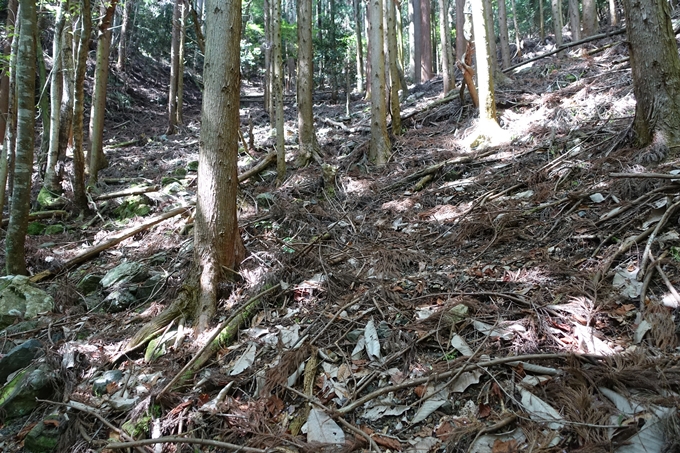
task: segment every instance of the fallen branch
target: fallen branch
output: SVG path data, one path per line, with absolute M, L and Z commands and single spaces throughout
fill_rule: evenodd
M 351 133 L 366 132 L 370 132 L 370 127 L 364 126 L 356 126 L 351 128 L 340 122 L 335 121 L 328 118 L 320 118 L 321 122 L 328 124 L 332 126 L 337 127 L 347 132 Z
M 626 31 L 625 27 L 614 31 L 599 34 L 588 37 L 581 40 L 565 44 L 562 45 L 551 51 L 545 53 L 502 70 L 503 73 L 509 72 L 525 65 L 560 52 L 569 48 L 578 46 L 596 40 L 608 37 L 616 36 L 625 33 Z
M 64 217 L 68 215 L 68 212 L 63 210 L 51 210 L 47 211 L 39 211 L 29 214 L 28 220 L 32 221 L 40 219 L 47 219 L 57 217 Z M 9 218 L 3 218 L 2 221 L 2 226 L 7 226 L 9 222 Z
M 189 444 L 209 446 L 249 453 L 267 453 L 269 450 L 255 448 L 219 441 L 208 439 L 195 438 L 172 436 L 162 437 L 154 439 L 148 439 L 134 440 L 126 442 L 113 442 L 106 445 L 106 449 L 122 449 L 142 446 L 168 443 L 183 444 Z
M 131 188 L 120 191 L 105 193 L 92 198 L 95 201 L 99 201 L 129 196 L 142 194 L 151 192 L 155 192 L 159 190 L 159 186 L 148 186 L 144 187 L 139 187 Z
M 253 176 L 258 174 L 265 169 L 276 160 L 276 152 L 271 152 L 264 157 L 260 162 L 250 169 L 246 171 L 238 176 L 238 182 L 241 183 Z
M 680 181 L 680 175 L 675 175 L 659 173 L 610 173 L 609 176 L 613 178 L 644 178 L 655 179 L 653 178 L 660 179 L 668 179 Z
M 192 208 L 187 206 L 174 209 L 163 214 L 155 217 L 140 226 L 133 227 L 123 231 L 104 242 L 87 250 L 73 258 L 53 269 L 46 270 L 31 277 L 29 281 L 36 283 L 56 275 L 61 272 L 71 269 L 93 258 L 103 251 L 142 231 L 146 230 L 168 219 L 184 213 Z

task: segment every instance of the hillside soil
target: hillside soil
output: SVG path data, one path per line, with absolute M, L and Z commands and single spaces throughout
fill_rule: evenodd
M 133 235 L 87 261 L 38 284 L 55 298 L 56 308 L 31 329 L 3 334 L 4 351 L 33 337 L 46 346 L 43 361 L 54 367 L 54 394 L 30 415 L 1 425 L 3 451 L 20 451 L 27 432 L 52 412 L 63 417 L 62 451 L 111 451 L 111 442 L 140 451 L 270 451 L 357 450 L 427 452 L 676 451 L 679 368 L 677 361 L 680 250 L 677 160 L 648 165 L 631 146 L 630 126 L 636 109 L 625 43 L 607 38 L 517 69 L 496 92 L 500 123 L 510 138 L 501 144 L 476 128 L 474 107 L 454 93 L 442 102 L 440 78 L 412 88 L 402 103 L 403 131 L 392 131 L 393 154 L 387 166 L 375 169 L 366 159 L 369 105 L 355 94 L 348 108 L 321 88 L 315 98 L 316 126 L 325 164 L 295 169 L 296 145 L 295 104 L 286 104 L 287 181 L 277 188 L 273 166 L 242 182 L 239 195 L 241 235 L 248 251 L 236 281 L 225 284 L 214 329 L 240 310 L 241 329 L 211 350 L 210 359 L 187 376 L 183 367 L 205 350 L 209 335 L 193 336 L 191 319 L 178 319 L 154 332 L 163 339 L 129 351 L 129 339 L 177 299 L 192 268 L 192 216 L 199 142 L 200 92 L 188 81 L 185 123 L 178 134 L 165 137 L 164 68 L 149 80 L 150 62 L 137 62 L 111 91 L 106 137 L 109 167 L 103 171 L 99 194 L 92 194 L 91 212 L 81 217 L 49 221 L 66 227 L 63 233 L 28 237 L 31 274 L 55 269 L 89 248 L 174 207 L 189 206 L 186 212 Z M 124 262 L 139 265 L 157 282 L 149 294 L 118 311 L 111 304 L 113 290 L 99 286 L 86 292 L 82 282 L 90 276 L 101 277 Z M 254 148 L 241 146 L 240 169 L 245 172 L 274 149 L 262 103 L 244 97 L 258 93 L 258 87 L 245 83 L 241 114 L 245 142 L 253 138 Z M 139 186 L 148 188 L 139 212 L 126 197 L 96 200 L 98 195 Z M 120 374 L 93 393 L 93 381 L 117 369 Z M 165 387 L 181 373 L 181 384 Z M 156 447 L 141 440 L 156 438 Z

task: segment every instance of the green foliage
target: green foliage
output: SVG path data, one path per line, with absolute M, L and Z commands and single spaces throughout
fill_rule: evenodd
M 28 225 L 27 235 L 42 235 L 45 231 L 47 227 L 46 225 L 40 222 L 33 222 Z

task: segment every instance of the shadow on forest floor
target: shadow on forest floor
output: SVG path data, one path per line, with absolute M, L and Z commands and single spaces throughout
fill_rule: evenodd
M 250 255 L 241 268 L 241 280 L 225 289 L 217 322 L 269 285 L 280 283 L 280 290 L 266 295 L 239 334 L 180 390 L 155 398 L 161 388 L 200 350 L 206 341 L 172 324 L 152 346 L 111 363 L 138 329 L 173 301 L 192 264 L 191 216 L 178 217 L 142 231 L 77 268 L 41 285 L 55 298 L 56 308 L 27 331 L 6 333 L 4 351 L 30 337 L 45 344 L 60 395 L 51 399 L 83 403 L 70 409 L 66 441 L 78 451 L 105 445 L 104 439 L 126 440 L 124 436 L 104 427 L 93 411 L 137 439 L 173 435 L 230 442 L 260 450 L 281 446 L 286 451 L 309 451 L 318 442 L 339 442 L 346 449 L 374 449 L 463 452 L 570 451 L 659 451 L 674 440 L 678 383 L 675 288 L 680 278 L 680 237 L 677 232 L 677 180 L 644 177 L 644 172 L 669 173 L 678 161 L 648 168 L 638 164 L 628 136 L 635 108 L 630 72 L 622 43 L 589 57 L 576 50 L 561 58 L 549 57 L 513 72 L 511 83 L 496 88 L 500 124 L 512 134 L 512 143 L 497 147 L 468 148 L 466 141 L 475 128 L 474 109 L 457 98 L 429 108 L 440 96 L 440 78 L 413 89 L 403 105 L 403 135 L 393 136 L 393 155 L 387 167 L 377 169 L 365 162 L 369 104 L 354 97 L 348 118 L 343 103 L 329 103 L 321 91 L 315 105 L 317 132 L 330 172 L 316 165 L 295 169 L 296 133 L 294 106 L 286 105 L 289 176 L 277 189 L 273 168 L 243 182 L 239 196 L 241 234 Z M 141 217 L 127 197 L 96 202 L 96 214 L 66 222 L 66 233 L 29 237 L 31 272 L 40 272 L 125 229 L 194 199 L 198 153 L 199 95 L 191 92 L 182 133 L 166 137 L 161 74 L 150 89 L 143 76 L 122 86 L 132 103 L 109 118 L 106 139 L 110 146 L 136 138 L 135 146 L 106 149 L 110 165 L 103 173 L 102 193 L 134 185 L 155 186 L 134 203 L 150 208 Z M 261 105 L 244 101 L 241 125 L 248 139 L 248 117 L 253 118 L 256 149 L 240 152 L 240 166 L 243 171 L 273 149 Z M 5 434 L 29 427 L 55 406 L 44 403 L 30 416 L 5 425 Z M 135 277 L 106 287 L 99 280 L 124 263 L 135 266 Z M 114 370 L 121 371 L 95 394 L 92 381 Z M 6 452 L 16 448 L 15 437 L 5 437 Z M 639 178 L 611 176 L 634 171 Z M 190 451 L 179 445 L 163 451 Z

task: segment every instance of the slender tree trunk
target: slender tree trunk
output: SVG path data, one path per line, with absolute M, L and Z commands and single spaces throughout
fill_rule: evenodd
M 204 71 L 204 90 L 199 158 L 195 239 L 195 260 L 198 268 L 200 289 L 197 330 L 202 333 L 216 313 L 218 283 L 225 278 L 225 270 L 234 272 L 239 262 L 237 251 L 242 245 L 238 231 L 236 200 L 238 185 L 237 167 L 239 130 L 240 62 L 241 11 L 241 0 L 207 0 L 206 15 L 206 47 Z
M 551 0 L 552 12 L 553 25 L 553 29 L 555 36 L 556 47 L 562 46 L 562 23 L 561 4 L 561 0 Z
M 272 0 L 264 0 L 264 4 L 263 9 L 265 29 L 264 31 L 265 39 L 264 51 L 265 63 L 264 100 L 264 108 L 271 120 L 273 115 L 272 82 L 272 77 L 271 48 L 272 44 L 271 31 L 272 30 L 271 17 Z
M 411 76 L 415 84 L 419 85 L 422 80 L 421 65 L 422 41 L 421 37 L 422 33 L 421 4 L 421 0 L 409 0 L 409 13 L 411 20 L 409 31 L 410 36 L 409 38 L 411 62 Z
M 35 40 L 36 46 L 36 60 L 38 79 L 38 92 L 40 93 L 38 98 L 37 111 L 40 117 L 42 125 L 42 130 L 39 154 L 37 159 L 41 164 L 45 162 L 49 150 L 50 130 L 50 102 L 49 98 L 50 94 L 48 87 L 50 85 L 47 73 L 40 31 L 40 24 L 38 23 L 35 28 L 36 32 Z M 45 174 L 41 172 L 41 177 Z
M 184 0 L 180 0 L 181 2 L 180 9 L 181 7 L 180 20 L 180 37 L 179 48 L 177 82 L 177 97 L 176 122 L 179 126 L 183 124 L 183 107 L 184 85 L 184 69 L 186 29 L 187 13 L 188 8 L 186 3 Z
M 680 109 L 680 61 L 672 25 L 670 7 L 666 0 L 624 0 L 624 6 L 634 93 L 636 100 L 636 110 L 633 125 L 638 147 L 647 147 L 641 156 L 643 161 L 658 161 L 668 157 L 677 157 L 680 146 L 680 117 L 677 113 Z
M 170 68 L 170 79 L 168 91 L 168 126 L 166 134 L 171 135 L 175 133 L 177 124 L 177 111 L 179 107 L 177 96 L 178 88 L 179 58 L 180 36 L 181 29 L 180 22 L 180 4 L 182 0 L 175 0 L 173 8 L 171 49 Z
M 617 9 L 616 0 L 609 0 L 608 5 L 609 3 L 609 9 L 610 25 L 614 27 L 614 26 L 618 26 L 619 20 Z
M 571 35 L 572 41 L 580 41 L 580 16 L 579 9 L 578 0 L 569 0 L 569 13 L 570 21 Z
M 402 130 L 400 112 L 399 87 L 400 86 L 399 73 L 397 62 L 398 54 L 397 50 L 396 27 L 396 16 L 394 0 L 384 0 L 385 18 L 386 25 L 385 34 L 387 42 L 390 83 L 390 113 L 393 135 L 402 135 Z
M 361 0 L 354 0 L 355 36 L 357 45 L 356 50 L 356 81 L 357 91 L 360 95 L 364 90 L 364 86 L 363 53 L 361 24 L 362 24 L 361 6 L 362 4 Z
M 108 72 L 111 38 L 111 32 L 110 25 L 116 8 L 117 0 L 112 0 L 108 7 L 100 9 L 103 15 L 99 27 L 99 39 L 98 43 L 93 94 L 90 121 L 90 137 L 91 149 L 88 157 L 89 165 L 89 185 L 96 185 L 99 171 L 108 165 L 103 148 L 103 139 L 107 84 L 108 80 Z
M 61 103 L 63 91 L 62 58 L 63 34 L 66 18 L 64 12 L 65 3 L 58 2 L 57 8 L 54 39 L 53 40 L 53 64 L 51 81 L 50 100 L 50 122 L 49 145 L 47 156 L 47 163 L 46 172 L 44 180 L 44 189 L 55 195 L 61 192 L 56 166 L 59 153 L 59 136 L 61 113 Z
M 391 151 L 391 145 L 387 131 L 386 112 L 385 61 L 382 54 L 384 48 L 383 37 L 383 24 L 382 15 L 383 11 L 382 0 L 371 0 L 367 9 L 369 20 L 369 39 L 371 66 L 371 136 L 369 146 L 369 160 L 378 166 L 385 165 L 388 161 Z
M 449 4 L 447 0 L 439 0 L 440 16 L 440 38 L 442 46 L 441 52 L 442 56 L 443 91 L 443 96 L 444 96 L 455 87 L 455 81 L 453 65 L 452 52 L 450 37 L 450 31 L 448 17 Z
M 421 10 L 421 57 L 422 81 L 428 81 L 433 77 L 432 52 L 431 27 L 430 17 L 431 9 L 430 0 L 420 0 Z
M 73 27 L 72 0 L 67 0 L 68 12 L 66 17 L 67 23 L 67 27 L 62 33 L 62 66 L 63 90 L 60 111 L 59 141 L 57 163 L 57 179 L 61 180 L 63 176 L 59 173 L 60 167 L 60 161 L 62 164 L 65 158 L 67 149 L 72 139 L 72 132 L 74 93 L 75 61 L 74 63 L 72 25 Z
M 35 85 L 36 51 L 35 40 L 37 24 L 36 11 L 36 4 L 34 0 L 20 0 L 20 6 L 21 10 L 19 19 L 21 23 L 18 39 L 18 48 L 16 81 L 18 90 L 16 159 L 14 175 L 14 186 L 12 194 L 12 203 L 6 239 L 6 269 L 8 275 L 27 274 L 25 255 L 25 241 L 28 225 L 28 218 L 30 207 L 31 185 L 35 139 Z
M 465 56 L 467 45 L 467 40 L 465 34 L 465 0 L 455 0 L 456 6 L 456 60 L 463 62 L 465 61 Z
M 498 0 L 498 16 L 500 35 L 500 43 L 502 60 L 503 64 L 503 68 L 508 68 L 511 64 L 511 58 L 509 46 L 509 38 L 507 22 L 508 22 L 507 15 L 505 0 Z
M 477 66 L 478 92 L 480 122 L 482 126 L 493 123 L 497 126 L 496 113 L 496 109 L 494 97 L 494 91 L 492 57 L 490 50 L 489 36 L 487 32 L 489 26 L 486 22 L 487 14 L 485 10 L 486 6 L 485 0 L 478 2 L 472 2 L 472 11 L 475 40 L 475 46 Z
M 297 73 L 297 96 L 299 139 L 299 151 L 298 164 L 302 166 L 307 165 L 313 158 L 320 161 L 319 150 L 319 145 L 315 134 L 313 120 L 313 54 L 312 31 L 312 0 L 297 0 L 297 14 L 298 24 L 297 28 L 298 50 Z
M 272 48 L 274 115 L 274 123 L 276 134 L 277 168 L 277 184 L 282 184 L 286 175 L 284 123 L 283 88 L 283 75 L 281 42 L 281 0 L 271 0 L 272 4 Z
M 498 73 L 498 65 L 497 50 L 495 38 L 493 13 L 491 5 L 491 0 L 481 0 L 484 5 L 483 11 L 485 15 L 486 29 L 488 48 L 492 73 L 494 75 Z M 475 31 L 475 41 L 477 42 L 476 29 Z
M 517 57 L 522 55 L 521 47 L 521 43 L 520 32 L 517 20 L 517 14 L 516 9 L 515 0 L 511 0 L 512 11 L 513 17 L 513 22 L 515 33 L 515 41 L 517 49 Z M 540 25 L 543 27 L 543 24 Z
M 126 48 L 130 25 L 130 16 L 134 0 L 125 0 L 125 4 L 124 4 L 122 21 L 118 46 L 117 64 L 116 67 L 119 72 L 125 72 L 125 63 L 127 56 L 127 48 Z
M 3 150 L 3 158 L 1 162 L 0 172 L 0 176 L 5 183 L 2 186 L 3 195 L 0 199 L 4 203 L 5 199 L 9 198 L 8 210 L 11 210 L 11 198 L 13 190 L 14 168 L 16 146 L 17 118 L 17 99 L 18 95 L 17 82 L 17 59 L 19 44 L 19 39 L 13 39 L 11 48 L 10 59 L 9 102 L 5 139 Z M 17 13 L 14 28 L 15 37 L 20 33 L 21 23 Z M 6 188 L 7 197 L 4 196 Z M 18 6 L 16 11 L 19 12 Z
M 545 43 L 545 24 L 544 3 L 543 5 L 544 0 L 538 0 L 539 6 L 539 34 L 541 43 Z
M 582 19 L 583 32 L 582 37 L 585 38 L 593 35 L 597 32 L 598 28 L 598 20 L 596 4 L 596 0 L 582 0 L 582 6 L 583 10 Z
M 74 201 L 79 210 L 83 211 L 87 210 L 87 201 L 85 189 L 85 161 L 83 149 L 84 133 L 84 106 L 85 102 L 84 83 L 87 67 L 87 59 L 89 47 L 91 28 L 91 9 L 90 0 L 80 0 L 80 29 L 78 35 L 78 44 L 74 88 L 73 127 L 73 154 L 74 176 Z
M 14 73 L 15 69 L 10 66 L 0 74 L 0 145 L 3 145 L 0 154 L 0 215 L 4 210 L 5 190 L 7 182 L 8 152 L 9 145 L 5 143 L 5 135 L 8 124 L 7 120 L 10 114 L 10 89 L 14 87 L 10 82 L 9 72 Z M 17 0 L 9 0 L 7 7 L 7 29 L 11 30 L 15 28 L 16 17 L 18 6 Z M 9 35 L 4 43 L 2 50 L 3 55 L 7 58 L 11 58 L 11 51 L 13 39 L 13 35 Z

